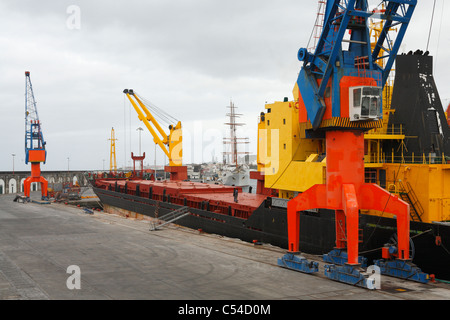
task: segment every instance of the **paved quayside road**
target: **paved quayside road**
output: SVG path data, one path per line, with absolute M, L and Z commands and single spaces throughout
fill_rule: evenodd
M 103 213 L 87 214 L 80 208 L 53 203 L 45 205 L 33 203 L 26 204 L 13 202 L 14 195 L 1 195 L 0 200 L 0 299 L 179 299 L 202 300 L 217 299 L 221 300 L 334 299 L 450 299 L 449 285 L 440 284 L 423 285 L 382 276 L 382 290 L 372 291 L 332 281 L 321 275 L 305 275 L 276 266 L 277 259 L 284 254 L 284 250 L 267 245 L 257 246 L 237 240 L 206 234 L 172 225 L 157 231 L 149 231 L 149 222 L 129 219 Z M 77 284 L 75 278 L 67 279 L 76 273 L 67 273 L 67 268 L 72 265 L 78 266 L 81 277 L 81 288 L 69 290 L 68 286 Z

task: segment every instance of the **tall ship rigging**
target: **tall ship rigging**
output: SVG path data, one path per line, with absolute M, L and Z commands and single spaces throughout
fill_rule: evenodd
M 229 122 L 225 123 L 229 128 L 230 135 L 224 139 L 224 145 L 227 149 L 229 145 L 229 151 L 224 151 L 224 164 L 222 174 L 222 180 L 223 184 L 231 186 L 238 186 L 243 187 L 247 190 L 250 185 L 249 170 L 247 163 L 239 163 L 239 155 L 249 156 L 249 152 L 237 150 L 239 145 L 240 145 L 249 143 L 248 138 L 241 138 L 237 136 L 237 128 L 246 124 L 238 122 L 236 121 L 242 114 L 236 113 L 236 108 L 233 102 L 230 101 L 229 111 L 226 116 L 229 116 Z

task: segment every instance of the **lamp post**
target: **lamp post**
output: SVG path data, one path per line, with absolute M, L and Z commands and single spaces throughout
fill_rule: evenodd
M 13 159 L 13 168 L 12 172 L 13 170 L 13 176 L 15 172 L 14 165 L 14 161 L 16 154 L 11 154 Z
M 143 128 L 141 127 L 139 127 L 135 130 L 139 131 L 139 156 L 141 156 L 142 155 L 141 150 L 141 133 L 143 130 Z

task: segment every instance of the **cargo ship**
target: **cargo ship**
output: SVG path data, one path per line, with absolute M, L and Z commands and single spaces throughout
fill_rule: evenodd
M 266 156 L 265 143 L 260 144 L 258 150 L 259 171 L 250 172 L 250 177 L 257 180 L 256 193 L 243 192 L 242 187 L 185 181 L 143 179 L 139 171 L 128 177 L 120 177 L 110 174 L 91 174 L 89 179 L 106 212 L 143 215 L 157 218 L 186 207 L 190 214 L 181 217 L 173 223 L 193 229 L 248 241 L 266 243 L 283 248 L 288 247 L 286 207 L 288 201 L 298 193 L 325 179 L 326 157 L 320 152 L 323 141 L 319 139 L 302 139 L 295 123 L 299 111 L 294 102 L 284 101 L 266 105 L 266 112 L 260 115 L 260 129 L 268 124 L 278 129 L 279 138 L 299 135 L 297 145 L 293 145 L 294 139 L 288 147 L 281 143 L 277 174 L 266 175 L 262 173 L 274 171 Z M 433 274 L 439 279 L 450 280 L 450 198 L 448 185 L 450 181 L 450 166 L 446 154 L 450 154 L 448 147 L 449 128 L 439 99 L 432 76 L 431 56 L 413 54 L 398 56 L 395 85 L 391 104 L 395 109 L 386 107 L 385 116 L 389 116 L 383 127 L 369 132 L 365 135 L 366 147 L 366 180 L 376 183 L 402 198 L 410 204 L 411 211 L 410 228 L 410 247 L 413 262 L 425 272 Z M 300 247 L 302 252 L 319 255 L 329 252 L 335 245 L 335 224 L 334 211 L 319 209 L 305 212 L 301 215 L 300 228 Z M 381 257 L 381 248 L 387 243 L 396 244 L 396 219 L 387 213 L 361 212 L 360 217 L 361 240 L 360 253 L 371 261 Z M 417 87 L 424 88 L 411 94 L 411 81 L 417 82 Z M 407 108 L 413 106 L 416 112 L 410 113 Z M 304 152 L 302 160 L 299 156 L 300 151 Z M 426 74 L 427 82 L 418 83 L 424 79 Z M 263 142 L 272 137 L 264 137 Z M 295 182 L 289 181 L 296 177 Z M 434 96 L 434 100 L 427 99 Z
M 239 187 L 186 181 L 182 164 L 167 167 L 171 180 L 158 181 L 150 177 L 144 179 L 141 171 L 127 177 L 116 174 L 89 174 L 89 179 L 106 212 L 128 215 L 142 215 L 170 221 L 185 227 L 256 243 L 265 243 L 288 249 L 288 226 L 287 209 L 289 201 L 316 185 L 326 183 L 327 159 L 325 137 L 313 129 L 296 83 L 293 92 L 293 99 L 267 104 L 260 114 L 258 128 L 258 170 L 249 173 L 251 178 L 256 180 L 256 193 L 246 193 Z M 367 129 L 364 134 L 364 164 L 365 182 L 375 184 L 388 191 L 393 197 L 409 204 L 410 221 L 409 257 L 423 272 L 435 275 L 436 279 L 450 280 L 450 157 L 450 131 L 433 76 L 433 58 L 428 53 L 419 50 L 396 56 L 395 80 L 386 83 L 382 92 L 365 91 L 363 87 L 359 93 L 361 117 L 373 117 L 375 126 Z M 359 254 L 367 258 L 369 264 L 382 257 L 382 249 L 386 244 L 397 245 L 397 217 L 385 211 L 359 210 Z M 300 213 L 299 247 L 302 252 L 319 255 L 326 254 L 336 247 L 336 233 L 337 225 L 334 210 L 318 208 Z M 324 120 L 329 127 L 351 127 L 349 119 L 324 114 Z M 381 93 L 383 102 L 382 110 L 372 109 L 373 105 L 378 106 Z M 356 28 L 364 28 L 365 24 L 355 21 Z M 146 117 L 138 112 L 139 118 L 145 122 Z

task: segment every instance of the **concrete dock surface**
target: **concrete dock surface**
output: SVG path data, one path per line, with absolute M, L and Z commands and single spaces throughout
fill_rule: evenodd
M 423 284 L 382 276 L 380 290 L 369 290 L 329 280 L 322 274 L 308 275 L 277 267 L 277 260 L 285 253 L 283 249 L 264 244 L 257 245 L 172 225 L 157 231 L 149 231 L 149 221 L 135 220 L 101 212 L 87 213 L 81 208 L 57 203 L 46 204 L 13 202 L 15 195 L 1 195 L 0 200 L 0 300 L 143 300 L 373 300 L 450 300 L 450 285 L 442 283 Z

